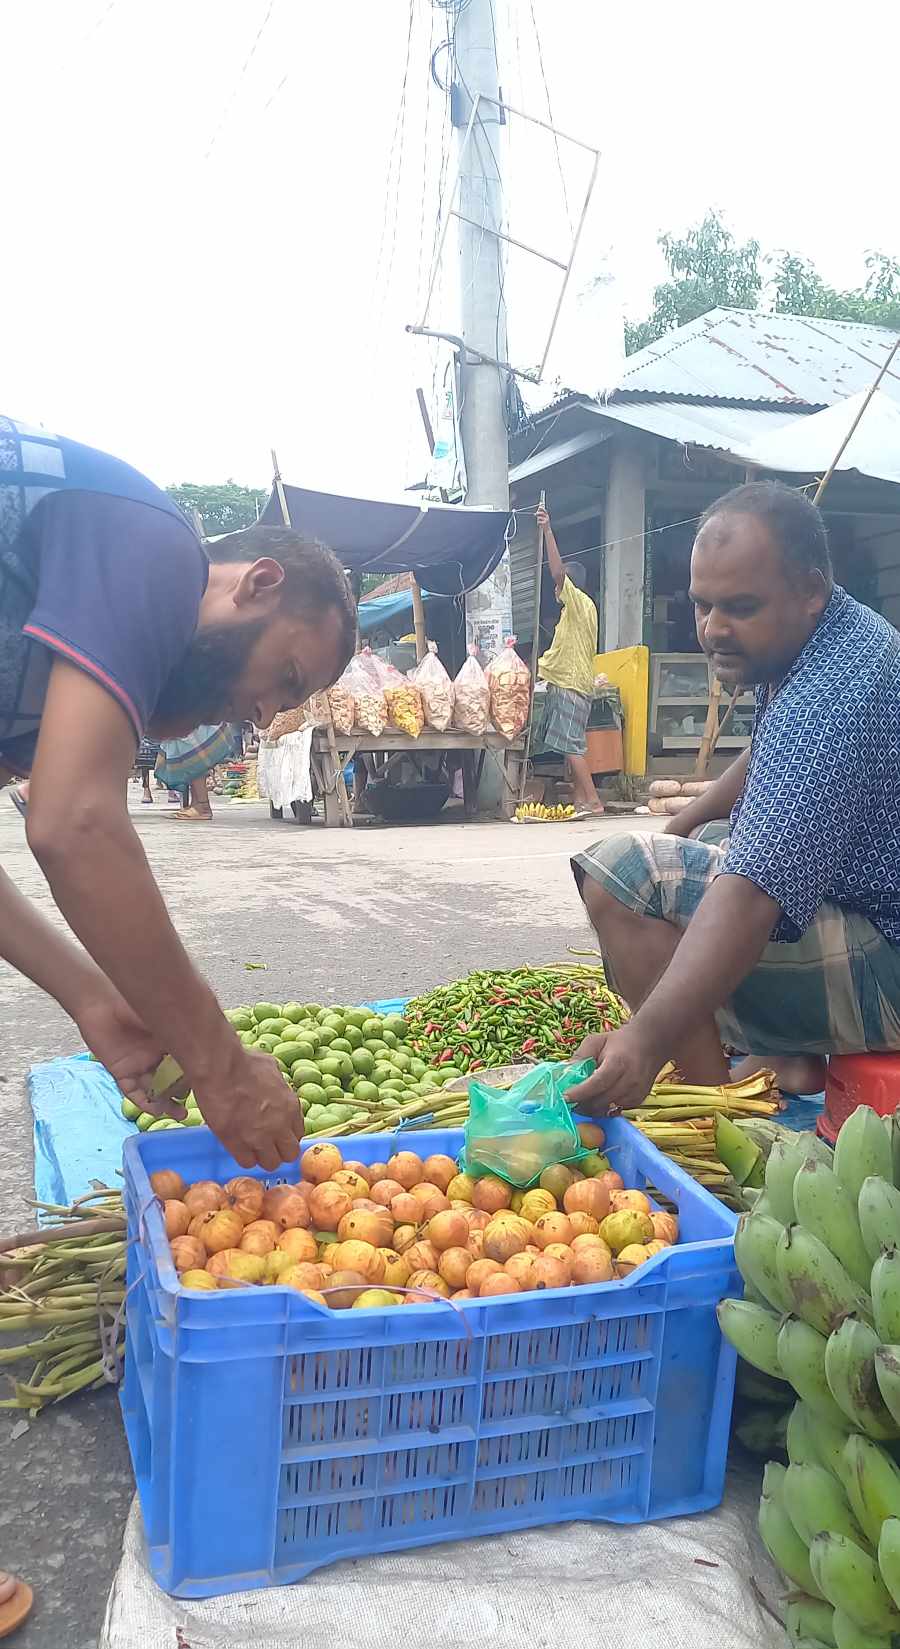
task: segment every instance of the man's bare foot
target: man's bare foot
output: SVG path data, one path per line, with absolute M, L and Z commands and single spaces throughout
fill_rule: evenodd
M 827 1073 L 827 1061 L 824 1057 L 800 1054 L 792 1056 L 760 1056 L 748 1055 L 732 1068 L 732 1080 L 739 1081 L 765 1068 L 775 1071 L 777 1083 L 782 1092 L 800 1095 L 817 1095 L 824 1090 Z

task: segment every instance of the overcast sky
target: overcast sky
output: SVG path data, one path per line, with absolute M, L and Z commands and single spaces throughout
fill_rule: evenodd
M 235 479 L 266 486 L 273 444 L 290 481 L 395 495 L 428 459 L 412 391 L 433 385 L 434 356 L 402 329 L 420 316 L 432 255 L 445 120 L 444 98 L 429 81 L 429 56 L 443 35 L 443 15 L 421 0 L 406 0 L 7 0 L 2 10 L 4 199 L 2 409 L 117 453 L 161 482 Z M 752 8 L 695 0 L 679 7 L 654 1 L 496 0 L 505 95 L 545 118 L 548 107 L 532 18 L 536 18 L 555 123 L 603 150 L 582 269 L 611 268 L 628 313 L 641 315 L 662 272 L 656 235 L 697 221 L 711 204 L 724 211 L 737 234 L 808 254 L 832 283 L 859 283 L 867 248 L 900 253 L 900 195 L 892 172 L 898 132 L 890 95 L 900 22 L 883 0 L 858 0 L 836 28 L 821 4 L 760 0 Z M 518 138 L 509 127 L 510 229 L 565 257 L 568 218 L 554 145 Z M 510 270 L 511 353 L 533 360 L 546 331 L 554 290 L 544 271 Z M 584 185 L 584 160 L 562 145 L 569 213 L 576 212 Z M 451 262 L 438 284 L 431 322 L 455 323 Z M 398 117 L 409 40 L 405 114 Z

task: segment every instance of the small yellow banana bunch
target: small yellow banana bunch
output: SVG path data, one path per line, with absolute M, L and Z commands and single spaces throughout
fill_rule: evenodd
M 575 814 L 575 806 L 558 804 L 554 807 L 548 807 L 541 803 L 534 802 L 517 806 L 515 814 L 515 818 L 520 821 L 529 820 L 543 822 L 557 822 L 573 818 Z

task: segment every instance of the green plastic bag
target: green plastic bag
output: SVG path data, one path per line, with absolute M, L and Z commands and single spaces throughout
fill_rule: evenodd
M 490 1173 L 521 1189 L 534 1183 L 549 1165 L 576 1160 L 586 1154 L 564 1095 L 570 1088 L 586 1079 L 595 1067 L 592 1058 L 575 1063 L 540 1062 L 507 1091 L 469 1080 L 469 1118 L 466 1126 L 463 1165 L 469 1174 Z

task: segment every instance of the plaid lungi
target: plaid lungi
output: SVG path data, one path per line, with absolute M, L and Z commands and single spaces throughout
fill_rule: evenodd
M 591 708 L 591 699 L 582 693 L 548 684 L 547 691 L 547 716 L 543 739 L 546 748 L 560 755 L 586 755 L 586 730 Z
M 716 1015 L 723 1042 L 744 1053 L 765 1056 L 802 1053 L 821 1054 L 900 1050 L 900 953 L 865 916 L 826 902 L 799 941 L 769 943 L 756 966 Z M 579 890 L 587 875 L 634 913 L 686 927 L 723 863 L 727 846 L 673 835 L 632 832 L 605 839 L 572 859 Z M 607 967 L 608 982 L 615 988 L 615 981 Z

